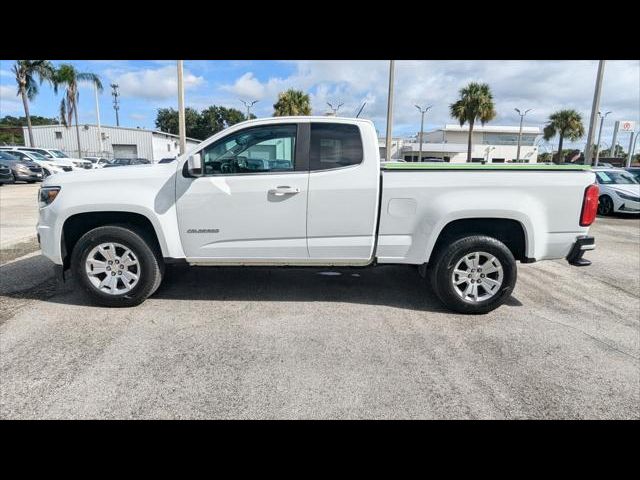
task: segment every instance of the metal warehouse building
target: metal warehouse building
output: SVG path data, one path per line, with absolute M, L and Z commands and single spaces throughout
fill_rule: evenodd
M 71 157 L 78 158 L 90 156 L 96 156 L 110 158 L 143 158 L 155 162 L 167 157 L 176 157 L 179 153 L 179 136 L 163 132 L 134 128 L 101 126 L 99 130 L 97 125 L 83 124 L 80 128 L 80 140 L 81 152 L 78 152 L 77 138 L 75 126 L 67 127 L 60 125 L 33 126 L 34 147 L 51 148 L 62 150 Z M 200 143 L 200 140 L 187 138 L 187 150 Z M 23 127 L 25 145 L 31 147 L 27 127 Z

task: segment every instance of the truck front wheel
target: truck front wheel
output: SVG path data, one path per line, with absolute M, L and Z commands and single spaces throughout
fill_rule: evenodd
M 111 307 L 128 307 L 140 304 L 159 287 L 162 277 L 162 268 L 161 261 L 141 232 L 120 225 L 110 225 L 96 228 L 86 233 L 79 239 L 72 252 L 71 263 L 75 276 L 94 302 L 101 305 Z
M 457 239 L 439 249 L 428 266 L 432 288 L 444 305 L 457 312 L 468 314 L 481 314 L 488 313 L 504 303 L 511 294 L 515 286 L 517 275 L 516 261 L 511 252 L 503 243 L 494 238 L 482 235 L 473 235 Z

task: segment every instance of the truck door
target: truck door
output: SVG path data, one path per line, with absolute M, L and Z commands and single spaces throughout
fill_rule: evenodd
M 276 124 L 251 127 L 236 131 L 203 148 L 200 152 L 203 168 L 203 176 L 196 178 L 185 177 L 181 170 L 177 172 L 176 199 L 180 236 L 187 259 L 196 263 L 294 263 L 308 260 L 306 241 L 306 217 L 308 186 L 308 153 L 299 147 L 301 143 L 308 145 L 308 138 L 301 142 L 299 129 L 308 132 L 308 128 L 300 129 L 297 124 L 274 123 Z
M 352 263 L 367 263 L 373 255 L 379 188 L 378 141 L 375 135 L 358 124 L 344 123 L 312 122 L 310 128 L 310 168 L 307 225 L 307 237 L 310 260 Z

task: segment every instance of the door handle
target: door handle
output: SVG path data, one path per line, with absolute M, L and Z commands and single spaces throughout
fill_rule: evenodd
M 276 188 L 270 189 L 268 193 L 277 196 L 290 195 L 300 193 L 300 189 L 288 186 L 277 186 Z

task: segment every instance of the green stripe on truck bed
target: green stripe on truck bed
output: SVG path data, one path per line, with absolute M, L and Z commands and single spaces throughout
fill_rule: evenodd
M 382 170 L 526 170 L 565 171 L 578 171 L 591 170 L 591 165 L 557 165 L 535 164 L 491 164 L 469 163 L 448 163 L 444 162 L 440 163 L 396 162 L 381 163 Z

